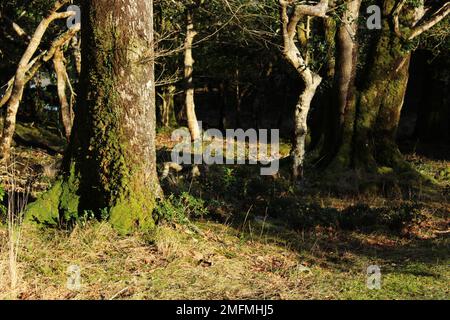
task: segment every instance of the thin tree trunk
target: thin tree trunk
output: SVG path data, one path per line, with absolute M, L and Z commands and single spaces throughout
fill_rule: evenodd
M 362 0 L 355 0 L 350 2 L 349 2 L 343 16 L 342 22 L 338 29 L 336 36 L 337 36 L 337 55 L 336 78 L 337 100 L 337 107 L 339 114 L 339 125 L 342 126 L 344 122 L 344 115 L 355 79 L 356 73 L 356 66 L 358 49 L 356 39 L 356 33 L 358 25 L 359 12 Z
M 342 16 L 342 21 L 336 33 L 336 59 L 334 83 L 334 100 L 332 106 L 333 110 L 332 115 L 334 120 L 326 138 L 326 150 L 324 150 L 324 155 L 328 162 L 337 152 L 338 154 L 334 159 L 334 166 L 344 167 L 349 165 L 349 157 L 344 156 L 349 152 L 349 146 L 352 142 L 353 134 L 353 124 L 355 117 L 355 82 L 358 54 L 358 47 L 356 37 L 358 26 L 359 12 L 362 0 L 355 0 L 346 4 L 345 10 Z
M 81 74 L 81 37 L 79 40 L 76 36 L 72 38 L 72 43 L 71 43 L 73 51 L 73 55 L 75 60 L 75 66 L 78 76 Z
M 154 226 L 152 215 L 156 199 L 161 193 L 156 170 L 155 134 L 156 125 L 154 67 L 153 4 L 151 0 L 127 0 L 113 3 L 102 0 L 86 1 L 83 10 L 83 23 L 82 62 L 90 68 L 82 68 L 79 98 L 75 112 L 75 120 L 69 148 L 65 155 L 63 177 L 45 194 L 28 208 L 27 219 L 49 224 L 55 224 L 79 219 L 84 212 L 92 212 L 102 218 L 108 217 L 113 226 L 123 234 L 135 229 L 148 229 Z
M 189 7 L 186 11 L 187 21 L 186 35 L 185 44 L 184 63 L 185 83 L 186 87 L 185 92 L 185 105 L 188 124 L 188 127 L 193 141 L 200 139 L 200 131 L 195 110 L 194 92 L 193 75 L 193 70 L 194 60 L 192 54 L 192 46 L 194 39 L 197 34 L 194 28 L 192 9 Z
M 59 47 L 53 57 L 53 62 L 56 75 L 57 79 L 57 90 L 60 103 L 60 115 L 64 130 L 65 137 L 69 142 L 71 133 L 73 120 L 72 115 L 72 107 L 67 98 L 66 91 L 67 75 L 65 66 L 64 61 L 64 57 L 63 52 Z
M 174 100 L 175 86 L 169 85 L 170 86 L 164 87 L 163 92 L 159 95 L 161 99 L 160 114 L 160 119 L 162 127 L 167 127 L 176 126 L 177 123 L 175 114 L 174 105 Z
M 303 178 L 303 174 L 306 145 L 306 139 L 308 132 L 307 120 L 312 100 L 315 95 L 317 88 L 321 82 L 321 78 L 317 76 L 310 82 L 305 83 L 305 88 L 300 97 L 295 109 L 295 115 L 294 120 L 295 126 L 293 150 L 292 149 L 293 163 L 292 169 L 293 171 L 293 179 Z
M 236 127 L 239 128 L 241 127 L 241 112 L 242 94 L 240 84 L 240 75 L 239 68 L 236 68 L 235 73 L 235 79 L 236 83 L 235 88 L 236 110 L 236 117 L 235 115 L 236 123 Z
M 293 141 L 293 146 L 291 154 L 292 158 L 292 171 L 293 179 L 296 180 L 303 177 L 303 173 L 306 138 L 308 133 L 307 120 L 312 100 L 322 80 L 320 76 L 312 71 L 306 62 L 306 57 L 303 57 L 294 40 L 298 29 L 298 24 L 301 18 L 306 15 L 321 17 L 325 17 L 328 7 L 328 0 L 322 0 L 316 5 L 312 6 L 304 5 L 294 5 L 292 15 L 288 14 L 289 1 L 280 0 L 281 14 L 281 22 L 283 33 L 283 54 L 285 58 L 297 71 L 304 83 L 305 87 L 304 91 L 301 93 L 297 104 L 295 110 L 294 120 L 295 124 L 295 129 Z
M 27 78 L 27 73 L 30 69 L 29 65 L 49 25 L 55 20 L 69 17 L 74 14 L 71 12 L 57 12 L 63 5 L 69 2 L 69 0 L 60 0 L 55 3 L 48 16 L 42 20 L 36 29 L 22 57 L 21 58 L 17 68 L 10 97 L 8 101 L 6 114 L 4 120 L 3 131 L 0 143 L 0 158 L 5 159 L 9 159 L 10 149 L 15 129 L 16 117 L 23 94 Z

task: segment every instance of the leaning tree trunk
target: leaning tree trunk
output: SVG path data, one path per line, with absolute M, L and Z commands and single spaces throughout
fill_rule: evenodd
M 316 91 L 322 80 L 320 76 L 312 73 L 310 77 L 303 77 L 305 84 L 305 88 L 301 94 L 295 108 L 294 121 L 295 126 L 294 131 L 294 136 L 292 152 L 293 161 L 292 168 L 293 179 L 303 178 L 303 174 L 305 155 L 306 145 L 306 141 L 308 130 L 307 120 L 312 100 L 314 98 Z
M 186 12 L 187 18 L 187 32 L 185 42 L 184 70 L 185 76 L 185 105 L 188 124 L 188 127 L 193 141 L 200 139 L 200 131 L 196 115 L 195 108 L 194 95 L 193 74 L 193 70 L 194 60 L 192 54 L 192 47 L 194 39 L 197 34 L 194 28 L 192 10 L 191 8 L 188 8 Z
M 155 112 L 153 25 L 153 16 L 152 1 L 142 0 L 126 0 L 113 3 L 102 0 L 86 1 L 83 10 L 82 72 L 79 98 L 75 112 L 75 120 L 71 142 L 68 151 L 65 156 L 63 176 L 46 194 L 28 208 L 27 218 L 48 224 L 55 224 L 76 219 L 86 212 L 94 213 L 103 218 L 107 216 L 112 224 L 120 231 L 124 233 L 136 228 L 148 229 L 154 225 L 152 214 L 160 188 L 156 171 L 155 136 L 156 119 Z
M 27 74 L 33 67 L 36 62 L 36 59 L 32 60 L 33 57 L 38 48 L 47 29 L 52 22 L 58 19 L 63 19 L 72 16 L 74 12 L 58 12 L 58 10 L 70 0 L 59 0 L 61 1 L 56 1 L 49 13 L 40 23 L 36 29 L 26 49 L 19 62 L 13 82 L 12 88 L 8 94 L 7 109 L 4 121 L 3 130 L 0 142 L 0 159 L 8 159 L 10 154 L 10 149 L 12 142 L 16 124 L 16 117 L 26 84 L 29 79 L 27 79 Z
M 65 137 L 69 142 L 71 133 L 73 121 L 73 115 L 72 106 L 69 102 L 67 98 L 66 91 L 66 85 L 68 78 L 66 69 L 64 61 L 64 55 L 62 49 L 58 48 L 55 52 L 53 58 L 53 62 L 56 75 L 57 79 L 57 90 L 60 103 L 60 115 L 61 121 L 63 125 Z

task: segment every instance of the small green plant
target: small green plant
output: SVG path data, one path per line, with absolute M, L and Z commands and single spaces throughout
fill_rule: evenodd
M 5 199 L 6 193 L 4 189 L 0 185 L 0 215 L 2 215 L 6 214 L 7 210 L 6 206 L 3 203 Z
M 235 171 L 233 168 L 229 168 L 225 167 L 224 170 L 223 178 L 223 182 L 226 188 L 228 188 L 233 184 L 236 182 Z
M 187 192 L 183 192 L 178 197 L 172 194 L 167 198 L 159 203 L 157 206 L 156 211 L 158 218 L 164 220 L 179 223 L 185 224 L 190 222 L 190 219 L 197 218 L 201 218 L 205 216 L 209 213 L 204 200 L 196 197 L 192 195 Z
M 91 221 L 97 219 L 101 221 L 107 221 L 109 217 L 109 209 L 107 208 L 103 208 L 97 213 L 92 210 L 85 210 L 82 215 L 79 219 L 78 223 L 82 226 L 86 226 L 90 220 Z

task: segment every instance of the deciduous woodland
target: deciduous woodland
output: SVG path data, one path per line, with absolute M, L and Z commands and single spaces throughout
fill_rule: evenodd
M 0 4 L 0 299 L 449 299 L 450 255 L 448 239 L 450 223 L 450 59 L 450 1 L 434 0 L 54 0 L 8 0 Z M 381 269 L 382 285 L 370 286 L 370 265 Z

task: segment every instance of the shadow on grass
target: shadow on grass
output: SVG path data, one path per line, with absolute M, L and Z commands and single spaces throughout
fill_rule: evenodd
M 403 183 L 407 185 L 407 180 L 399 181 L 401 177 L 384 174 L 376 181 L 384 185 L 381 204 L 374 205 L 364 197 L 355 197 L 341 201 L 339 206 L 329 202 L 327 197 L 341 195 L 340 191 L 334 193 L 328 189 L 328 196 L 320 183 L 316 181 L 294 186 L 286 174 L 286 164 L 282 164 L 281 172 L 276 176 L 259 176 L 259 167 L 247 165 L 234 166 L 216 165 L 202 168 L 202 175 L 195 179 L 179 172 L 162 183 L 167 194 L 179 194 L 187 192 L 194 197 L 202 198 L 209 212 L 205 218 L 230 225 L 240 237 L 254 241 L 268 241 L 294 249 L 307 260 L 312 260 L 321 265 L 337 270 L 347 271 L 355 268 L 355 260 L 374 261 L 386 265 L 385 270 L 395 272 L 407 273 L 419 276 L 440 276 L 426 268 L 410 268 L 412 263 L 431 265 L 450 259 L 449 243 L 446 233 L 434 234 L 432 228 L 449 229 L 448 210 L 443 207 L 430 209 L 431 204 L 426 201 L 445 201 L 445 197 L 441 197 L 441 188 L 432 184 L 427 185 L 428 194 L 419 188 L 404 188 Z M 389 194 L 387 181 L 391 181 L 400 191 L 395 194 Z M 430 221 L 438 226 L 429 227 Z M 333 188 L 346 188 L 342 184 Z

